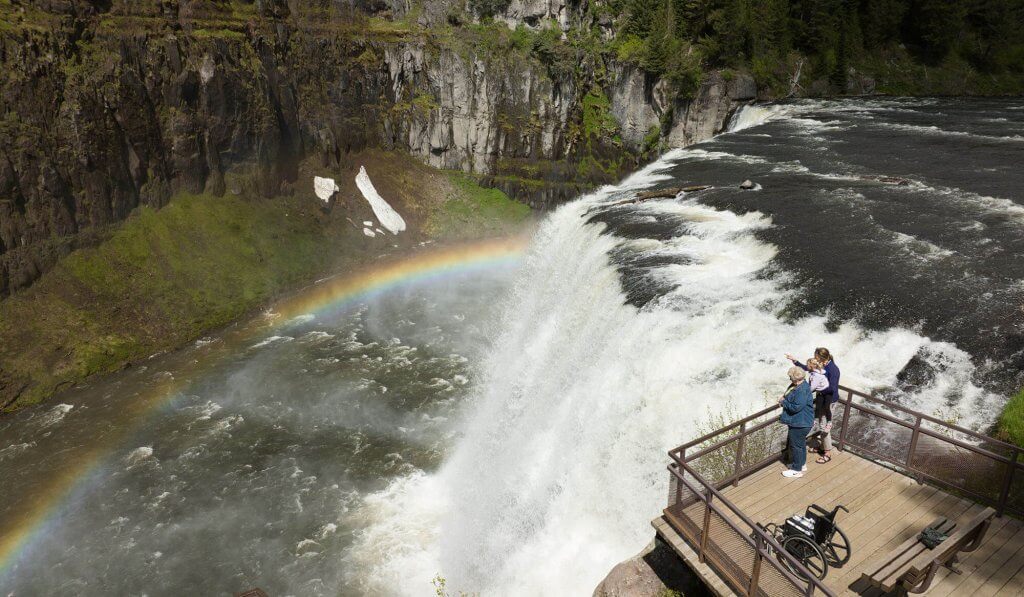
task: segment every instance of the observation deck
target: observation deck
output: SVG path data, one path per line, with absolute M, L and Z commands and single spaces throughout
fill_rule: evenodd
M 1024 595 L 1024 460 L 1020 448 L 850 388 L 841 387 L 843 397 L 835 407 L 832 462 L 817 465 L 812 454 L 804 478 L 783 478 L 782 448 L 786 440 L 786 428 L 777 422 L 780 408 L 774 405 L 671 451 L 669 504 L 652 523 L 661 539 L 674 549 L 716 595 L 879 595 L 921 592 L 930 596 L 960 595 L 985 596 Z M 776 536 L 762 528 L 767 523 L 781 524 L 790 516 L 802 513 L 812 503 L 829 510 L 841 504 L 850 510 L 837 515 L 836 524 L 849 537 L 850 559 L 841 566 L 832 566 L 821 581 L 780 545 Z M 942 545 L 930 550 L 916 539 L 926 526 L 943 519 L 957 526 Z

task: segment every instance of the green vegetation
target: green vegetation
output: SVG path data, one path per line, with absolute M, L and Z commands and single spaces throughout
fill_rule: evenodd
M 435 110 L 439 108 L 439 104 L 435 98 L 428 93 L 421 91 L 416 91 L 408 101 L 400 101 L 395 103 L 391 108 L 391 112 L 396 115 L 402 115 L 416 117 L 422 119 L 426 119 Z
M 1024 447 L 1024 389 L 1011 398 L 1004 408 L 998 423 L 998 433 L 1000 438 L 1020 446 Z
M 485 18 L 491 18 L 505 11 L 511 2 L 511 0 L 469 0 L 469 8 L 475 13 Z
M 530 215 L 530 207 L 511 199 L 499 189 L 481 187 L 474 178 L 464 173 L 452 171 L 448 173 L 452 188 L 445 201 L 429 218 L 426 225 L 427 232 L 433 236 L 452 239 L 486 236 L 495 236 L 511 233 Z
M 618 123 L 610 111 L 610 101 L 599 87 L 595 86 L 585 95 L 582 101 L 583 121 L 583 130 L 586 137 L 607 137 L 617 133 L 619 127 Z
M 1020 92 L 1024 77 L 1024 3 L 1019 0 L 971 0 L 960 2 L 939 0 L 647 0 L 616 0 L 610 4 L 621 25 L 616 40 L 618 58 L 638 62 L 648 71 L 669 78 L 685 96 L 700 79 L 703 68 L 736 67 L 751 71 L 770 96 L 779 97 L 798 90 L 791 85 L 792 74 L 800 67 L 803 81 L 822 82 L 814 93 L 846 93 L 851 70 L 878 78 L 883 91 L 985 93 Z M 951 67 L 961 74 L 942 85 L 918 82 L 921 72 L 937 74 Z
M 340 240 L 318 224 L 316 215 L 303 209 L 297 201 L 247 201 L 240 198 L 182 195 L 160 211 L 144 206 L 97 247 L 74 252 L 31 288 L 0 303 L 0 358 L 8 372 L 30 383 L 15 407 L 43 399 L 62 383 L 118 368 L 132 359 L 180 344 L 235 319 L 280 292 L 326 268 Z
M 106 232 L 97 246 L 73 252 L 31 287 L 0 302 L 0 385 L 19 395 L 15 402 L 1 406 L 10 411 L 45 399 L 64 386 L 94 374 L 116 370 L 137 359 L 182 345 L 265 305 L 272 298 L 329 271 L 343 270 L 391 245 L 369 242 L 352 220 L 362 220 L 367 207 L 356 191 L 351 172 L 337 178 L 345 187 L 341 196 L 350 198 L 326 215 L 311 194 L 254 201 L 236 196 L 179 195 L 160 210 L 141 206 L 123 223 Z M 425 234 L 442 241 L 513 234 L 529 215 L 530 208 L 507 197 L 501 190 L 483 188 L 469 175 L 433 169 L 405 154 L 370 150 L 353 157 L 353 163 L 365 165 L 373 173 L 375 185 L 407 219 L 411 233 L 397 240 L 413 242 Z
M 447 580 L 438 573 L 432 580 L 431 582 L 434 588 L 434 593 L 436 597 L 479 597 L 479 593 L 466 593 L 460 590 L 457 594 L 451 593 L 447 587 Z
M 705 479 L 715 482 L 725 479 L 736 472 L 736 456 L 737 444 L 735 440 L 722 447 L 696 459 L 690 463 Z M 771 425 L 759 431 L 745 436 L 742 467 L 750 466 L 780 452 L 783 446 L 778 440 L 778 426 Z M 728 401 L 722 410 L 714 412 L 709 409 L 705 417 L 698 426 L 696 434 L 700 437 L 717 431 L 751 414 L 739 410 L 733 401 Z M 735 427 L 708 440 L 694 447 L 694 453 L 731 438 L 738 438 L 740 427 Z M 772 412 L 764 419 L 748 422 L 748 428 L 769 419 L 777 418 L 779 414 Z M 775 401 L 765 393 L 764 397 L 766 406 Z
M 198 39 L 225 39 L 239 41 L 247 40 L 247 36 L 245 32 L 227 28 L 212 29 L 208 28 L 198 28 L 191 32 L 192 36 Z

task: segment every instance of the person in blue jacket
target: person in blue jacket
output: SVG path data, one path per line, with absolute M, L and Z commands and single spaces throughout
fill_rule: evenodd
M 839 387 L 840 371 L 828 349 L 823 347 L 817 347 L 814 352 L 815 358 L 823 367 L 828 383 L 828 388 L 818 392 L 818 413 L 824 416 L 826 422 L 821 428 L 820 457 L 815 461 L 822 464 L 831 461 L 831 438 L 830 433 L 832 426 L 833 405 L 839 400 Z M 796 366 L 806 371 L 807 367 L 794 358 L 791 354 L 785 354 L 786 358 Z
M 806 467 L 807 450 L 806 445 L 806 439 L 814 422 L 814 401 L 809 384 L 805 380 L 805 374 L 803 370 L 797 367 L 791 367 L 788 371 L 788 375 L 791 382 L 780 402 L 783 412 L 780 418 L 780 422 L 788 426 L 788 441 L 791 457 L 790 467 L 781 474 L 792 479 L 802 477 Z

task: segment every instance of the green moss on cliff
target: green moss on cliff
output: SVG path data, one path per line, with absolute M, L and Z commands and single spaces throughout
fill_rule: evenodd
M 482 187 L 469 175 L 454 171 L 448 173 L 452 188 L 441 208 L 431 215 L 426 224 L 428 233 L 437 237 L 454 239 L 507 234 L 515 230 L 530 215 L 530 208 L 524 204 L 511 199 L 499 189 Z
M 1012 397 L 1004 408 L 999 420 L 998 428 L 1001 438 L 1020 446 L 1024 447 L 1024 389 Z
M 97 373 L 112 371 L 145 356 L 182 345 L 265 304 L 269 299 L 326 272 L 343 270 L 399 243 L 413 243 L 425 234 L 440 240 L 484 237 L 512 233 L 528 216 L 530 209 L 497 190 L 483 188 L 470 176 L 433 169 L 403 153 L 371 151 L 348 156 L 351 170 L 319 173 L 338 177 L 342 190 L 331 214 L 323 213 L 311 189 L 296 196 L 252 201 L 241 197 L 180 194 L 161 210 L 142 206 L 94 247 L 75 251 L 28 289 L 0 302 L 0 410 L 11 410 L 45 399 L 62 387 Z M 402 213 L 410 227 L 408 234 L 382 243 L 366 239 L 355 222 L 373 217 L 354 185 L 354 177 L 359 165 L 365 165 L 380 192 Z M 305 171 L 301 177 L 307 181 L 313 174 Z
M 248 201 L 235 197 L 181 195 L 160 212 L 144 206 L 98 247 L 74 252 L 32 288 L 0 303 L 0 350 L 7 372 L 31 379 L 31 387 L 18 399 L 17 407 L 41 399 L 62 383 L 117 368 L 131 359 L 190 340 L 210 329 L 227 323 L 278 293 L 326 268 L 329 257 L 343 244 L 340 236 L 317 222 L 318 216 L 295 200 Z
M 582 100 L 583 121 L 583 131 L 586 136 L 603 137 L 615 135 L 618 130 L 618 123 L 610 111 L 610 101 L 601 89 L 595 86 Z

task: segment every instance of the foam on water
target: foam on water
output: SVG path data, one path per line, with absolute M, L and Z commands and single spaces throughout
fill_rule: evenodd
M 784 388 L 785 351 L 805 356 L 818 344 L 833 348 L 846 385 L 868 389 L 899 384 L 891 395 L 912 407 L 978 428 L 998 412 L 998 399 L 974 383 L 1009 363 L 926 337 L 919 319 L 894 329 L 880 300 L 896 281 L 951 270 L 956 276 L 942 291 L 961 285 L 1017 309 L 1021 281 L 985 285 L 959 265 L 976 256 L 959 238 L 1019 253 L 1013 233 L 1024 209 L 1008 200 L 1014 187 L 976 184 L 931 170 L 841 152 L 876 125 L 835 133 L 836 119 L 857 119 L 866 110 L 884 123 L 884 107 L 911 109 L 906 101 L 861 100 L 828 104 L 810 102 L 746 109 L 733 121 L 737 131 L 790 114 L 805 120 L 781 122 L 673 153 L 619 184 L 604 188 L 554 212 L 541 224 L 497 325 L 490 320 L 498 289 L 479 294 L 469 278 L 451 289 L 423 287 L 312 322 L 293 317 L 308 310 L 267 312 L 263 336 L 247 339 L 223 366 L 183 388 L 146 427 L 118 446 L 112 466 L 97 470 L 89 489 L 34 546 L 12 578 L 17 594 L 141 592 L 154 585 L 193 595 L 218 577 L 236 590 L 258 584 L 274 594 L 433 595 L 432 577 L 446 576 L 449 590 L 495 595 L 588 595 L 613 565 L 639 551 L 651 538 L 650 520 L 664 505 L 667 490 L 666 450 L 699 434 L 710 413 L 751 413 Z M 11 436 L 0 448 L 1 466 L 28 472 L 26 454 L 57 459 L 83 443 L 54 444 L 55 438 L 103 432 L 111 413 L 123 412 L 124 380 L 131 375 L 161 383 L 190 376 L 165 360 L 121 374 L 110 386 L 95 385 L 91 400 L 42 407 L 22 415 L 34 437 Z M 793 242 L 822 221 L 794 217 L 805 205 L 858 223 L 849 235 L 864 246 L 837 256 L 884 255 L 858 269 L 869 282 L 882 277 L 882 292 L 867 296 L 863 310 L 882 312 L 869 331 L 856 323 L 857 310 L 831 298 L 811 296 L 819 261 L 800 267 L 814 244 Z M 675 199 L 626 204 L 635 189 L 681 183 L 689 177 L 714 185 L 710 190 Z M 1006 144 L 978 144 L 994 150 L 992 163 L 1011 168 Z M 765 181 L 764 191 L 750 196 L 735 186 L 749 176 Z M 883 190 L 886 172 L 909 178 Z M 896 275 L 885 272 L 886 263 L 907 263 Z M 822 153 L 818 138 L 834 143 Z
M 56 405 L 48 410 L 45 414 L 40 417 L 38 424 L 40 428 L 48 428 L 58 424 L 63 421 L 67 414 L 73 410 L 74 406 L 72 405 L 62 403 Z
M 1005 215 L 1024 224 L 1024 206 L 1009 199 L 978 194 L 966 190 L 938 185 L 933 186 L 917 181 L 912 181 L 906 188 L 918 192 L 931 199 L 950 200 L 983 212 Z
M 6 459 L 10 458 L 12 459 L 16 456 L 36 446 L 36 442 L 24 442 L 14 444 L 1 449 L 0 450 L 0 462 L 2 462 Z
M 273 335 L 257 343 L 252 345 L 250 348 L 254 349 L 261 348 L 276 342 L 288 342 L 293 340 L 293 337 L 285 336 Z
M 396 480 L 381 492 L 370 494 L 352 514 L 364 524 L 348 557 L 358 584 L 369 594 L 422 594 L 430 590 L 430 578 L 442 573 L 451 589 L 494 595 L 588 595 L 613 565 L 637 552 L 650 539 L 649 519 L 663 507 L 667 483 L 664 453 L 697 433 L 704 418 L 727 408 L 744 413 L 762 407 L 785 387 L 783 352 L 808 353 L 818 344 L 833 348 L 847 384 L 867 389 L 889 384 L 913 357 L 923 358 L 940 371 L 929 386 L 905 401 L 926 412 L 943 412 L 951 395 L 958 396 L 962 425 L 987 425 L 995 397 L 972 385 L 970 356 L 952 345 L 933 341 L 905 328 L 870 333 L 850 322 L 830 332 L 822 315 L 786 322 L 777 311 L 793 297 L 778 280 L 758 276 L 778 249 L 753 235 L 773 223 L 757 211 L 741 215 L 704 206 L 694 201 L 653 201 L 634 206 L 640 215 L 684 220 L 680 235 L 664 241 L 619 239 L 581 216 L 603 207 L 625 188 L 638 188 L 660 180 L 659 171 L 686 153 L 675 153 L 616 187 L 608 187 L 554 212 L 540 228 L 510 300 L 500 334 L 483 367 L 481 382 L 460 423 L 461 437 L 442 469 L 432 476 L 418 472 Z M 617 270 L 608 255 L 620 249 L 687 257 L 655 271 L 676 288 L 639 310 L 625 303 Z
M 124 460 L 129 467 L 134 466 L 153 457 L 153 450 L 151 446 L 143 446 L 135 449 L 128 453 Z
M 919 134 L 954 137 L 973 140 L 1006 143 L 1019 143 L 1024 142 L 1024 136 L 1018 135 L 1012 135 L 1002 136 L 973 133 L 962 131 L 946 130 L 933 125 L 925 126 L 901 123 L 899 124 L 888 124 L 889 127 L 912 133 Z

